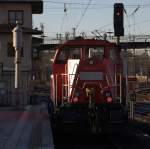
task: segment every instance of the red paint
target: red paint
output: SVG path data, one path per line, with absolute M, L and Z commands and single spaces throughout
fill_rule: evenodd
M 112 96 L 114 95 L 114 91 L 112 77 L 114 81 L 114 75 L 115 71 L 122 73 L 122 63 L 120 55 L 120 49 L 116 46 L 117 45 L 104 40 L 86 39 L 82 39 L 78 40 L 72 40 L 68 41 L 61 46 L 61 47 L 56 50 L 56 52 L 52 66 L 52 73 L 53 77 L 51 79 L 51 98 L 55 104 L 56 102 L 59 106 L 62 102 L 63 98 L 62 94 L 64 93 L 68 95 L 70 90 L 66 87 L 62 88 L 63 84 L 68 85 L 69 83 L 69 79 L 67 74 L 69 69 L 67 63 L 68 59 L 68 55 L 62 63 L 62 61 L 58 61 L 63 48 L 69 50 L 70 46 L 72 48 L 79 48 L 80 50 L 80 61 L 78 65 L 74 79 L 72 86 L 72 90 L 70 94 L 66 100 L 65 98 L 65 102 L 67 101 L 70 103 L 80 103 L 80 104 L 89 102 L 89 96 L 87 96 L 86 90 L 87 88 L 93 90 L 92 99 L 96 103 L 103 103 L 112 102 L 112 98 L 110 97 L 106 98 L 104 94 L 105 91 L 108 90 L 111 92 Z M 103 73 L 103 80 L 80 80 L 80 72 L 99 72 Z M 98 58 L 100 57 L 94 58 L 96 57 L 88 58 L 86 57 L 87 51 L 88 48 L 94 47 L 92 48 L 99 47 L 104 47 L 104 53 L 102 59 Z M 116 49 L 114 51 L 117 59 L 113 62 L 110 58 L 110 49 L 112 48 Z M 75 95 L 76 92 L 79 92 L 79 96 L 77 98 Z M 91 59 L 93 63 L 89 63 Z

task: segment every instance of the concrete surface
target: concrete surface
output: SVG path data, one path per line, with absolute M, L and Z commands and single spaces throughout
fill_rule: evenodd
M 48 113 L 46 106 L 43 104 L 41 105 L 31 106 L 27 106 L 23 108 L 17 109 L 14 107 L 0 107 L 0 149 L 54 149 L 53 139 L 51 129 Z

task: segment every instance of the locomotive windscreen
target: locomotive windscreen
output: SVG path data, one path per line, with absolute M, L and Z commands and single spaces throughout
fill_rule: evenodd
M 96 58 L 103 59 L 104 55 L 104 47 L 98 47 L 94 46 L 86 47 L 66 47 L 68 46 L 64 47 L 61 49 L 59 54 L 58 54 L 56 62 L 59 63 L 66 63 L 68 59 L 79 59 L 83 58 L 82 55 L 84 55 L 84 58 L 92 58 L 92 57 Z
M 61 50 L 58 56 L 57 61 L 60 61 L 65 63 L 67 61 L 65 60 L 72 59 L 80 59 L 80 48 L 72 47 L 73 48 L 69 47 L 65 47 L 62 49 Z
M 102 47 L 93 47 L 95 48 L 90 48 L 87 50 L 89 54 L 88 58 L 97 57 L 95 58 L 103 59 L 104 55 L 104 48 Z

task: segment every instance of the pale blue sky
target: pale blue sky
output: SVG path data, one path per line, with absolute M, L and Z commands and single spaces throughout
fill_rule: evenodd
M 150 34 L 150 0 L 92 0 L 90 5 L 87 10 L 82 20 L 77 29 L 77 33 L 86 32 L 88 35 L 92 31 L 96 29 L 103 31 L 101 32 L 113 31 L 113 5 L 118 2 L 123 3 L 128 16 L 124 15 L 124 22 L 125 34 L 128 35 L 129 33 L 134 34 Z M 55 33 L 60 33 L 64 34 L 67 31 L 71 32 L 72 28 L 77 26 L 82 15 L 87 5 L 83 5 L 89 3 L 89 0 L 43 0 L 44 2 L 44 10 L 43 14 L 39 15 L 34 15 L 33 20 L 33 26 L 35 27 L 39 27 L 41 22 L 42 23 L 43 23 L 45 27 L 45 35 L 53 37 L 57 34 Z M 132 12 L 139 7 L 138 11 L 133 15 L 131 15 Z M 64 3 L 67 10 L 65 14 L 64 9 Z

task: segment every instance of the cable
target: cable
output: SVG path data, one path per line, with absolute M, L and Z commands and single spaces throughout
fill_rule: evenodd
M 109 9 L 114 7 L 91 7 L 87 9 L 94 10 L 96 10 Z M 57 10 L 61 9 L 64 9 L 64 7 L 46 7 L 43 9 L 57 9 L 55 10 L 59 9 Z M 84 9 L 81 7 L 73 7 L 70 9 L 75 9 L 79 10 L 80 9 Z
M 97 10 L 108 9 L 112 9 L 113 7 L 113 5 L 109 6 L 104 6 L 100 5 L 102 6 L 98 5 L 96 6 L 98 7 L 91 7 L 87 9 L 93 10 Z M 46 7 L 43 9 L 51 9 L 55 10 L 53 9 L 60 10 L 58 9 L 63 9 L 65 8 L 61 6 L 59 7 L 51 7 L 53 6 L 49 7 L 47 4 Z M 81 7 L 72 7 L 72 9 L 77 9 L 75 10 L 84 9 Z M 145 6 L 147 5 L 143 6 L 142 5 L 141 9 L 145 8 L 149 8 L 150 6 L 150 5 Z M 136 8 L 136 7 L 141 5 L 137 5 L 133 7 L 129 7 L 132 8 Z M 126 14 L 126 10 L 124 9 L 125 14 Z
M 62 19 L 62 22 L 60 27 L 60 33 L 62 33 L 63 31 L 64 24 L 67 20 L 66 20 L 68 16 L 68 10 L 69 10 L 69 7 L 67 7 L 68 5 L 67 3 L 62 4 L 64 5 L 63 12 L 64 12 L 64 15 Z M 68 23 L 69 21 L 67 23 Z M 70 5 L 69 5 L 70 6 Z
M 43 2 L 47 3 L 51 3 L 58 4 L 57 6 L 59 7 L 53 7 L 53 4 L 51 8 L 48 8 L 48 4 L 47 6 L 46 4 L 47 8 L 45 9 L 64 9 L 63 5 L 66 4 L 71 5 L 73 5 L 71 6 L 76 5 L 76 7 L 72 7 L 71 9 L 83 9 L 83 8 L 79 6 L 83 6 L 86 5 L 86 7 L 83 13 L 82 14 L 80 19 L 75 28 L 77 30 L 86 13 L 88 9 L 98 9 L 113 8 L 113 4 L 108 4 L 92 3 L 91 5 L 91 1 L 93 0 L 89 0 L 89 2 L 87 3 L 77 3 L 67 2 L 59 1 L 61 2 L 56 2 L 52 0 L 43 0 Z M 126 7 L 131 7 L 129 8 L 134 7 L 134 8 L 137 7 L 142 9 L 144 8 L 148 8 L 150 7 L 150 3 L 146 3 L 148 4 L 139 4 L 123 5 Z M 144 23 L 145 22 L 150 22 L 149 20 L 145 20 L 137 23 L 134 23 L 129 25 L 130 27 L 134 25 L 134 26 L 140 24 Z M 65 15 L 62 19 L 61 30 L 63 29 L 63 24 L 65 20 Z M 101 27 L 100 28 L 100 29 L 107 26 L 111 25 L 112 24 L 109 24 L 105 25 Z M 92 7 L 88 8 L 90 7 L 88 6 L 94 6 Z M 126 24 L 125 26 L 127 26 Z
M 57 2 L 50 0 L 45 0 L 44 2 L 48 3 L 61 4 L 63 5 L 64 3 L 68 4 L 79 5 L 88 5 L 88 3 L 78 3 L 66 2 L 62 2 L 64 1 Z M 150 3 L 146 3 L 148 4 L 143 4 L 139 5 L 141 4 L 135 4 L 125 5 L 123 6 L 130 7 L 135 7 L 139 6 L 142 7 L 146 7 L 150 6 Z M 90 5 L 96 6 L 100 5 L 101 6 L 111 6 L 111 8 L 113 4 L 109 4 L 99 3 L 94 3 Z
M 100 29 L 111 25 L 114 23 L 112 22 L 111 22 L 107 24 L 100 27 L 99 26 Z
M 92 1 L 93 0 L 89 0 L 89 2 L 86 7 L 83 13 L 82 14 L 80 19 L 75 28 L 75 30 L 77 30 L 81 22 L 87 11 Z
M 64 31 L 63 30 L 64 23 L 66 15 L 65 13 L 62 19 L 62 23 L 60 28 L 60 32 Z
M 130 27 L 136 25 L 142 24 L 143 23 L 150 22 L 150 19 L 146 19 L 148 20 L 143 20 L 134 24 L 135 23 L 131 24 L 130 23 Z M 109 23 L 98 28 L 97 30 L 102 31 L 100 29 L 111 25 L 114 23 L 112 22 L 113 23 Z M 125 28 L 129 26 L 128 25 L 124 25 Z M 103 30 L 102 32 L 104 32 Z
M 88 3 L 78 3 L 64 2 L 57 2 L 49 0 L 45 0 L 44 2 L 49 3 L 60 4 L 64 4 L 64 3 L 68 4 L 79 5 L 88 5 Z M 100 5 L 113 6 L 110 4 L 101 4 L 99 3 L 97 4 L 96 3 L 91 5 L 95 5 L 98 6 L 96 5 Z
M 146 22 L 150 22 L 150 19 L 146 20 L 143 20 L 139 22 L 135 23 L 135 25 L 138 25 Z M 134 24 L 131 24 L 132 27 Z

